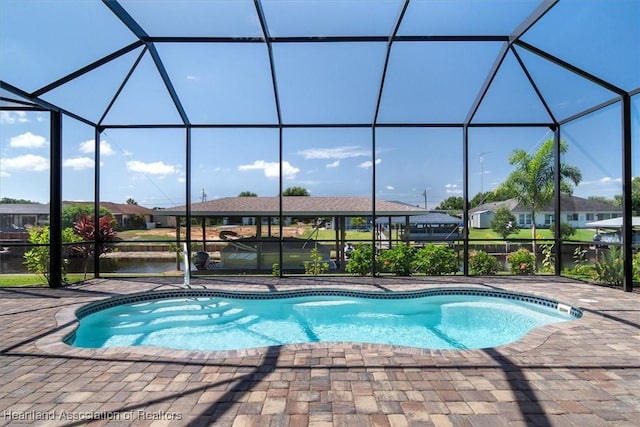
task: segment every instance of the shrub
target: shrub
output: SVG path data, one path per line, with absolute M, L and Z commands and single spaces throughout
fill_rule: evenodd
M 634 255 L 633 262 L 633 281 L 636 282 L 640 282 L 640 251 L 639 251 Z
M 364 276 L 368 275 L 372 273 L 373 265 L 374 261 L 373 250 L 371 246 L 361 245 L 357 245 L 350 255 L 349 260 L 345 268 L 348 273 Z
M 23 263 L 29 272 L 39 275 L 45 279 L 49 286 L 54 287 L 58 286 L 59 284 L 51 282 L 49 267 L 50 267 L 50 230 L 48 226 L 40 228 L 36 226 L 29 231 L 29 242 L 37 246 L 35 246 L 24 254 L 24 261 Z M 62 243 L 73 243 L 78 242 L 82 239 L 75 235 L 72 228 L 64 228 L 62 231 Z M 66 262 L 62 262 L 62 281 L 67 284 Z M 63 245 L 63 257 L 65 252 L 69 250 L 69 246 Z
M 415 270 L 428 275 L 456 274 L 459 270 L 459 265 L 457 257 L 454 251 L 443 245 L 437 245 L 430 243 L 416 252 L 413 264 Z
M 513 233 L 517 233 L 519 229 L 515 215 L 507 208 L 503 206 L 497 209 L 493 218 L 490 225 L 491 229 L 502 237 L 505 241 L 509 235 Z
M 310 275 L 316 276 L 325 272 L 329 269 L 329 263 L 325 262 L 322 262 L 322 256 L 318 250 L 315 246 L 310 252 L 310 261 L 304 261 L 305 274 Z
M 531 252 L 523 248 L 521 248 L 516 251 L 511 253 L 507 257 L 508 263 L 509 263 L 511 272 L 517 275 L 527 275 L 534 274 L 535 270 L 535 256 Z
M 381 253 L 380 258 L 383 270 L 393 273 L 400 276 L 411 276 L 413 269 L 413 263 L 415 255 L 415 250 L 405 243 L 399 243 L 398 245 Z
M 594 267 L 597 280 L 608 284 L 617 286 L 622 285 L 624 281 L 623 260 L 620 248 L 616 246 L 612 246 L 607 250 L 602 250 L 598 261 Z
M 549 273 L 555 273 L 555 252 L 554 250 L 555 244 L 541 244 L 541 251 L 543 256 L 542 263 L 542 271 Z
M 493 256 L 484 251 L 480 250 L 481 251 L 475 251 L 470 254 L 469 261 L 469 273 L 472 275 L 495 275 L 500 267 L 499 261 Z
M 82 214 L 74 224 L 73 231 L 84 241 L 94 241 L 94 244 L 85 244 L 77 246 L 74 249 L 81 253 L 84 260 L 84 275 L 86 280 L 88 262 L 91 257 L 96 256 L 100 256 L 108 251 L 109 247 L 106 243 L 114 240 L 116 233 L 113 227 L 115 222 L 111 216 L 105 215 L 99 218 L 98 223 L 98 227 L 96 230 L 96 224 L 95 217 Z
M 588 260 L 586 259 L 586 255 L 587 251 L 581 247 L 577 245 L 573 253 L 574 266 L 570 273 L 579 276 L 590 277 L 594 271 L 592 266 L 588 264 Z

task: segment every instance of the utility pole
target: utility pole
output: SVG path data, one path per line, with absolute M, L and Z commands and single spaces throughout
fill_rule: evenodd
M 479 157 L 480 163 L 480 188 L 480 193 L 483 194 L 483 187 L 484 167 L 484 152 L 482 152 Z
M 204 189 L 205 188 L 202 188 L 201 193 L 201 202 L 206 202 L 207 200 L 207 195 Z
M 422 194 L 424 197 L 424 201 L 425 211 L 429 210 L 428 209 L 427 198 L 427 189 L 425 189 L 422 193 Z
M 483 152 L 479 153 L 480 169 L 480 193 L 483 194 L 484 192 L 484 186 L 483 184 L 485 171 L 484 173 L 484 159 L 485 155 L 492 152 L 493 151 L 486 151 L 488 152 Z

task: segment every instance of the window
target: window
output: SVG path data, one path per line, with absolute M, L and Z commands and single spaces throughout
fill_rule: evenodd
M 547 226 L 551 225 L 554 221 L 554 215 L 552 214 L 545 214 L 545 217 L 544 224 Z
M 532 221 L 531 214 L 519 214 L 518 219 L 519 226 L 520 225 L 531 225 Z
M 569 213 L 571 214 L 567 214 L 567 221 L 577 221 L 579 220 L 579 216 L 578 213 Z
M 592 213 L 587 213 L 586 216 L 586 220 L 589 221 L 593 221 L 594 219 L 594 214 Z

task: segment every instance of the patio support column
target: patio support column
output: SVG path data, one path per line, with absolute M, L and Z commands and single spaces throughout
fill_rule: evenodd
M 408 242 L 411 240 L 410 231 L 410 216 L 406 214 L 405 218 L 403 234 L 404 241 Z
M 49 278 L 51 287 L 58 287 L 62 285 L 62 253 L 62 157 L 62 114 L 58 111 L 51 111 L 50 114 L 50 186 L 50 243 Z
M 374 125 L 372 128 L 372 173 L 371 177 L 372 181 L 372 223 L 374 231 L 372 234 L 372 250 L 373 248 L 372 257 L 373 260 L 371 273 L 373 278 L 377 275 L 376 266 L 376 260 L 377 256 L 376 251 L 377 243 L 376 238 L 376 234 L 379 230 L 378 225 L 376 221 L 376 164 L 375 160 L 376 146 L 376 129 Z M 382 251 L 382 246 L 380 248 Z
M 340 226 L 340 243 L 339 241 L 341 254 L 340 263 L 340 271 L 344 272 L 346 267 L 346 257 L 345 250 L 347 241 L 346 236 L 346 216 L 340 216 L 339 219 L 340 223 L 339 228 Z
M 186 222 L 185 226 L 186 230 L 186 238 L 185 238 L 187 246 L 186 255 L 188 259 L 184 259 L 185 271 L 185 275 L 187 269 L 190 269 L 191 249 L 191 221 L 192 217 L 191 206 L 191 134 L 191 127 L 187 126 L 185 130 L 185 159 L 186 165 L 185 169 L 186 175 L 185 187 L 186 209 Z M 183 253 L 183 248 L 178 247 L 178 253 Z M 205 238 L 203 235 L 203 241 Z M 178 258 L 178 264 L 179 262 L 179 256 Z
M 554 267 L 555 275 L 560 276 L 562 269 L 562 252 L 561 229 L 561 205 L 560 184 L 561 180 L 560 167 L 561 163 L 560 136 L 560 125 L 556 125 L 550 129 L 554 132 L 554 217 L 554 243 L 555 263 Z
M 469 270 L 468 266 L 469 260 L 469 209 L 468 179 L 469 177 L 468 168 L 468 125 L 465 124 L 463 128 L 463 208 L 462 217 L 464 222 L 463 247 L 463 276 L 469 276 Z
M 633 276 L 632 225 L 632 139 L 631 116 L 631 97 L 629 93 L 622 95 L 622 157 L 623 163 L 622 168 L 623 172 L 622 205 L 623 210 L 622 232 L 623 281 L 623 290 L 626 292 L 632 292 L 633 288 Z
M 202 216 L 201 221 L 202 235 L 203 243 L 202 250 L 206 252 L 206 223 L 207 217 Z
M 176 216 L 176 242 L 177 246 L 176 251 L 176 270 L 180 271 L 180 264 L 181 266 L 179 255 L 177 254 L 181 253 L 180 247 L 181 223 L 181 218 L 180 216 Z
M 94 210 L 95 230 L 99 230 L 100 200 L 100 147 L 101 129 L 96 127 L 94 139 L 95 140 L 94 169 Z M 100 276 L 100 255 L 98 251 L 94 251 L 93 261 L 94 271 L 94 277 L 99 278 Z M 98 243 L 94 235 L 94 245 L 98 245 Z
M 278 239 L 279 243 L 278 259 L 279 269 L 279 277 L 284 277 L 284 243 L 283 238 L 284 230 L 283 225 L 284 219 L 283 214 L 284 206 L 283 193 L 284 189 L 283 182 L 283 130 L 282 126 L 279 126 L 279 150 L 278 154 L 279 162 L 279 186 L 278 209 L 278 219 L 279 235 Z M 260 251 L 258 251 L 258 258 L 261 256 Z
M 341 271 L 344 266 L 344 260 L 343 251 L 344 243 L 341 248 L 342 224 L 342 216 L 334 216 L 332 221 L 333 221 L 334 234 L 335 244 L 335 254 L 336 263 L 338 266 L 338 271 Z

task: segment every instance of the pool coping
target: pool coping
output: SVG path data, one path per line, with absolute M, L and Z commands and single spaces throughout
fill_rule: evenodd
M 442 295 L 444 290 L 449 294 L 484 294 L 516 296 L 525 299 L 532 299 L 571 308 L 572 315 L 581 314 L 574 321 L 562 322 L 541 326 L 530 331 L 522 338 L 512 343 L 492 348 L 498 349 L 504 355 L 523 353 L 539 347 L 555 333 L 579 326 L 592 319 L 592 315 L 575 306 L 531 293 L 512 291 L 496 287 L 489 289 L 485 287 L 471 286 L 467 287 L 429 287 L 422 289 L 403 291 L 384 291 L 325 288 L 307 289 L 285 289 L 274 291 L 232 291 L 219 288 L 207 288 L 203 289 L 183 288 L 167 290 L 154 289 L 128 294 L 122 294 L 66 306 L 57 311 L 55 315 L 57 326 L 55 331 L 42 337 L 35 342 L 36 347 L 45 352 L 60 356 L 71 356 L 91 358 L 109 357 L 116 355 L 123 359 L 153 356 L 179 360 L 217 360 L 235 358 L 263 356 L 274 346 L 231 350 L 183 350 L 160 347 L 142 346 L 99 348 L 100 349 L 74 347 L 66 342 L 75 331 L 79 323 L 79 319 L 90 311 L 135 301 L 151 300 L 143 297 L 154 293 L 158 299 L 165 295 L 180 297 L 198 294 L 202 296 L 232 295 L 255 299 L 275 298 L 284 295 L 291 297 L 302 295 L 325 294 L 330 291 L 337 295 L 367 295 L 372 298 L 398 299 L 408 296 L 417 297 L 427 294 Z M 395 345 L 360 342 L 321 342 L 319 343 L 302 343 L 281 345 L 276 347 L 293 351 L 302 350 L 330 349 L 336 346 L 411 355 L 426 355 L 446 358 L 477 353 L 478 358 L 486 355 L 486 349 L 432 349 Z

